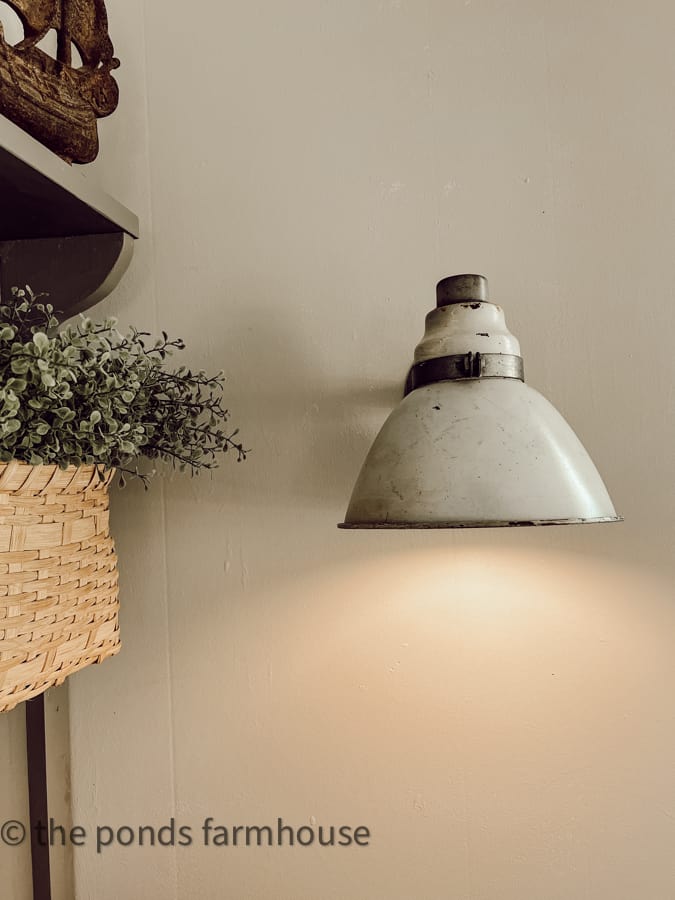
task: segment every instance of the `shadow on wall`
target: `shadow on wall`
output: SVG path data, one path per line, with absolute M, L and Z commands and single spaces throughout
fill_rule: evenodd
M 334 340 L 319 323 L 304 318 L 300 329 L 290 326 L 284 309 L 242 307 L 233 318 L 237 327 L 225 333 L 220 325 L 205 323 L 210 335 L 207 357 L 212 367 L 224 366 L 226 373 L 225 405 L 230 408 L 232 423 L 240 427 L 240 439 L 252 450 L 246 463 L 234 473 L 228 459 L 213 477 L 217 490 L 208 476 L 177 489 L 199 495 L 201 503 L 240 502 L 256 506 L 287 506 L 290 498 L 296 506 L 321 506 L 333 500 L 343 504 L 379 426 L 402 396 L 407 369 L 403 363 L 398 380 L 389 381 L 369 379 L 365 367 L 355 372 L 349 356 L 347 375 L 327 368 L 336 358 L 334 351 L 328 359 L 325 349 Z

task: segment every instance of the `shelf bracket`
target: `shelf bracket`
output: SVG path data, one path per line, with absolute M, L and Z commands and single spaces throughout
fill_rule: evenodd
M 37 293 L 46 292 L 54 309 L 70 317 L 94 305 L 106 297 L 118 285 L 130 262 L 133 251 L 133 238 L 125 232 L 66 237 L 25 239 L 0 241 L 0 295 L 5 303 L 9 300 L 11 287 L 29 285 Z

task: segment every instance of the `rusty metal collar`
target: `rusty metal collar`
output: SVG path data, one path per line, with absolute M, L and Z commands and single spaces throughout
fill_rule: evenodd
M 513 378 L 524 382 L 524 367 L 522 357 L 510 354 L 469 352 L 465 354 L 458 354 L 434 358 L 418 362 L 412 367 L 406 386 L 406 394 L 413 390 L 436 382 L 488 378 Z

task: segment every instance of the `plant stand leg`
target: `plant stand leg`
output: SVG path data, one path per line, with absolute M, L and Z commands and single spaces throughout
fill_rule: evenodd
M 29 820 L 31 848 L 33 891 L 33 900 L 52 900 L 51 888 L 50 860 L 48 830 L 49 824 L 46 759 L 46 741 L 44 695 L 39 696 L 26 702 L 27 761 L 29 794 Z M 37 825 L 42 826 L 38 834 Z

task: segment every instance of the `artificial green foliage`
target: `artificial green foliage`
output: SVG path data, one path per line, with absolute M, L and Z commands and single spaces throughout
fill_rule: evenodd
M 185 349 L 182 339 L 170 340 L 166 333 L 154 341 L 149 334 L 132 329 L 126 335 L 118 332 L 114 318 L 97 324 L 82 315 L 77 323 L 58 330 L 59 322 L 52 307 L 29 289 L 12 288 L 12 303 L 0 307 L 0 462 L 16 459 L 32 464 L 56 464 L 63 468 L 70 465 L 93 464 L 140 476 L 147 483 L 147 475 L 137 469 L 138 458 L 166 461 L 192 473 L 216 467 L 221 454 L 233 449 L 238 460 L 245 458 L 244 447 L 235 439 L 238 431 L 226 429 L 228 411 L 222 405 L 223 373 L 212 376 L 183 367 L 170 371 L 165 362 L 174 351 Z

